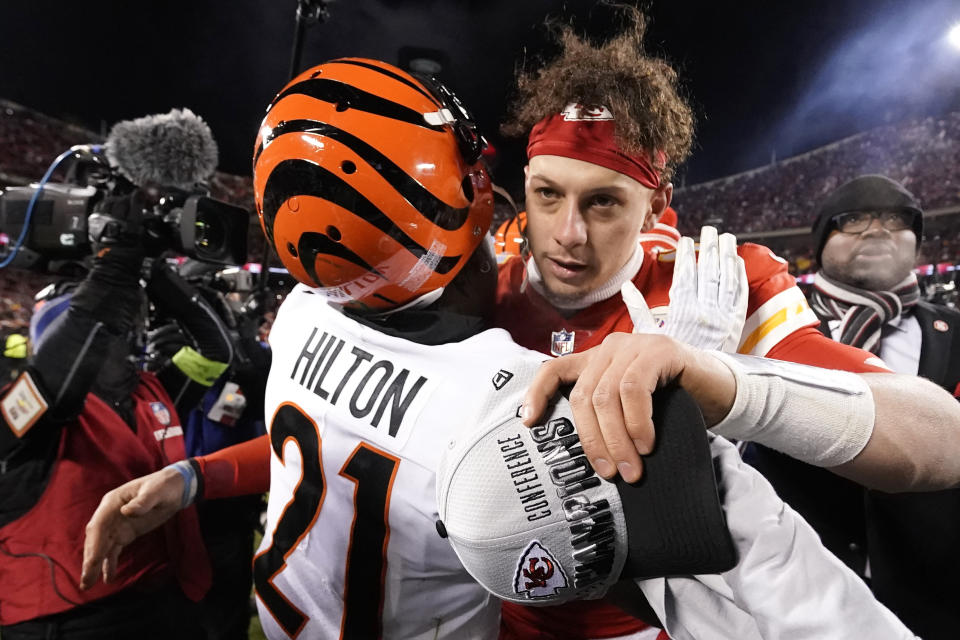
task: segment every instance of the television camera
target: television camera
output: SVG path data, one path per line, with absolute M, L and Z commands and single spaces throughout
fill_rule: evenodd
M 186 109 L 116 124 L 104 145 L 77 145 L 54 161 L 65 168 L 64 182 L 47 182 L 54 165 L 41 182 L 21 187 L 10 187 L 0 193 L 0 230 L 6 237 L 5 245 L 0 238 L 0 260 L 16 267 L 39 271 L 55 271 L 58 264 L 81 261 L 92 253 L 93 246 L 119 242 L 139 243 L 153 256 L 168 250 L 206 262 L 235 265 L 246 262 L 249 211 L 210 197 L 202 182 L 214 173 L 217 161 L 216 145 L 205 123 Z

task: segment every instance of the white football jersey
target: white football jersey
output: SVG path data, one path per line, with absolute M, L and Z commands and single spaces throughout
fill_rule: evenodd
M 430 347 L 393 337 L 351 320 L 306 286 L 298 285 L 285 300 L 270 333 L 273 360 L 266 390 L 266 413 L 272 447 L 271 484 L 266 533 L 254 563 L 258 607 L 263 628 L 269 638 L 496 639 L 500 604 L 467 574 L 449 544 L 436 531 L 435 475 L 441 452 L 464 417 L 479 412 L 483 387 L 501 384 L 512 375 L 497 365 L 527 355 L 538 363 L 544 356 L 515 345 L 504 330 L 489 330 L 461 342 Z

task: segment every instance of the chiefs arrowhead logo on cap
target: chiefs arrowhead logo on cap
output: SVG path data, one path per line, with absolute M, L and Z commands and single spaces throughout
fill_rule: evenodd
M 534 539 L 526 549 L 520 558 L 514 582 L 514 589 L 517 594 L 532 599 L 549 597 L 554 595 L 568 584 L 566 576 L 560 564 L 546 548 L 538 541 Z

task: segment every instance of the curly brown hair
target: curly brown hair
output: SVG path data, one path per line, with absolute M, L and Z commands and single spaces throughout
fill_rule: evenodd
M 693 140 L 694 116 L 691 108 L 680 94 L 676 72 L 666 61 L 645 55 L 643 44 L 647 23 L 646 17 L 637 8 L 627 5 L 613 5 L 625 15 L 625 29 L 607 42 L 597 45 L 576 34 L 570 25 L 551 25 L 562 50 L 557 58 L 532 71 L 517 70 L 517 96 L 512 105 L 510 120 L 500 128 L 505 136 L 525 136 L 534 124 L 574 102 L 590 107 L 606 106 L 613 115 L 617 144 L 629 155 L 659 150 L 667 156 L 667 164 L 662 173 L 666 181 L 689 154 Z

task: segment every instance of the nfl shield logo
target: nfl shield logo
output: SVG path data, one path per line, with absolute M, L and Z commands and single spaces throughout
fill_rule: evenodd
M 561 356 L 573 353 L 574 349 L 575 332 L 569 332 L 562 328 L 560 331 L 552 332 L 551 349 L 551 354 L 555 356 Z
M 152 412 L 160 424 L 164 426 L 169 426 L 171 422 L 171 415 L 167 407 L 162 402 L 151 402 L 150 405 Z

